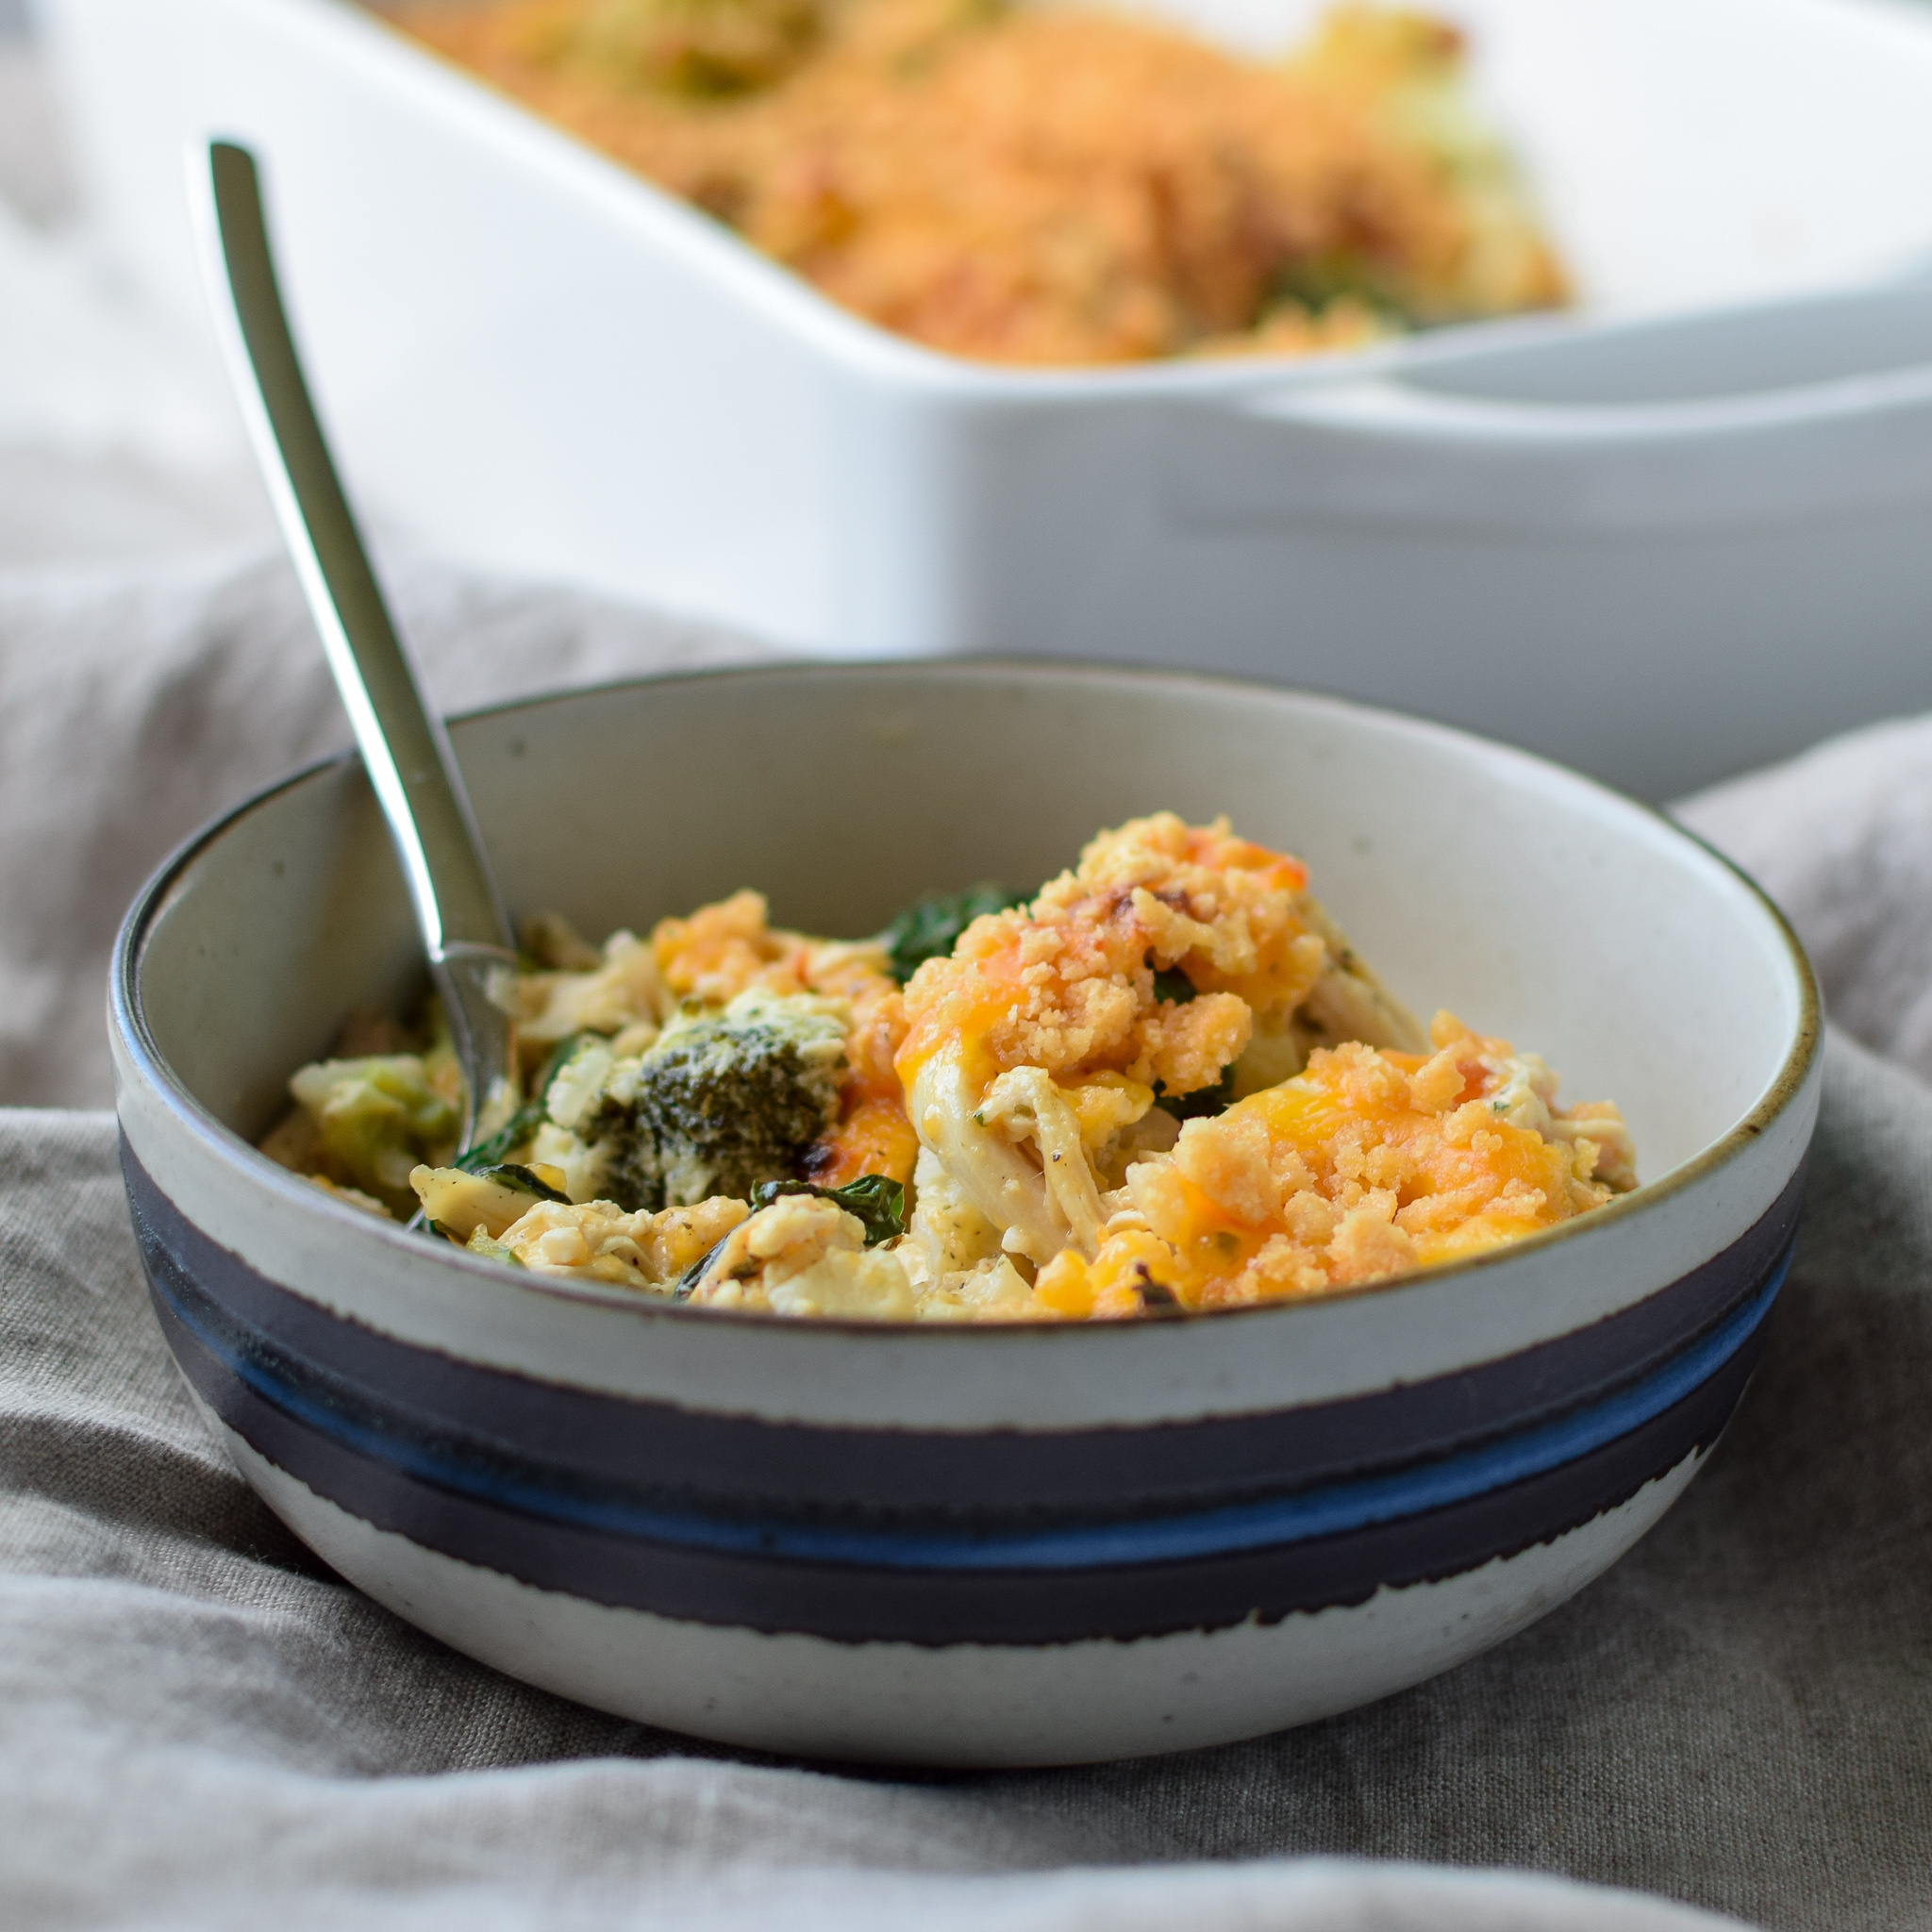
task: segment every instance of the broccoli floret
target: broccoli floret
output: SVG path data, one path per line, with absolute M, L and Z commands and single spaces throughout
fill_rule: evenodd
M 843 1061 L 844 1022 L 829 1003 L 808 995 L 780 996 L 752 991 L 722 1008 L 701 1008 L 678 1015 L 641 1058 L 614 1074 L 593 1116 L 577 1131 L 606 1146 L 602 1192 L 627 1209 L 689 1206 L 720 1194 L 748 1200 L 760 1185 L 795 1176 L 804 1152 L 837 1118 L 839 1072 Z
M 958 893 L 926 895 L 898 915 L 880 936 L 890 954 L 892 974 L 903 985 L 927 958 L 949 956 L 965 928 L 982 915 L 1001 911 L 1024 902 L 1024 897 L 992 882 L 982 882 Z

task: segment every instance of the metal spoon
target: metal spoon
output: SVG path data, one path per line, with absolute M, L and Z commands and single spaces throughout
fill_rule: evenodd
M 508 1018 L 491 997 L 491 983 L 516 965 L 509 926 L 442 722 L 427 709 L 378 586 L 313 408 L 278 290 L 255 158 L 245 147 L 219 140 L 189 154 L 190 189 L 208 290 L 228 368 L 258 459 L 369 775 L 387 820 L 467 1090 L 460 1146 L 467 1147 L 515 1101 L 513 1049 Z

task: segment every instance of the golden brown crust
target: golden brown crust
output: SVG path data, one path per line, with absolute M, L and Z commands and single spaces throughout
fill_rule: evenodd
M 1387 332 L 1384 304 L 1425 321 L 1518 310 L 1563 301 L 1563 275 L 1502 168 L 1441 149 L 1433 96 L 1459 85 L 1459 39 L 1423 16 L 1345 8 L 1297 58 L 1274 64 L 1237 58 L 1176 30 L 1094 8 L 1006 7 L 985 0 L 824 0 L 808 33 L 791 0 L 735 0 L 740 27 L 785 52 L 751 90 L 723 97 L 676 92 L 620 51 L 613 11 L 637 17 L 636 47 L 654 45 L 646 0 L 501 0 L 479 8 L 411 7 L 398 15 L 410 32 L 591 143 L 721 218 L 845 307 L 933 347 L 979 359 L 1022 364 L 1107 363 L 1191 352 L 1294 354 L 1355 345 Z

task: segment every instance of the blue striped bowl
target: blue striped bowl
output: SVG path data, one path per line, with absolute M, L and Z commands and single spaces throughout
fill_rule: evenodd
M 757 884 L 786 924 L 863 933 L 922 890 L 986 876 L 1044 879 L 1100 825 L 1166 807 L 1300 853 L 1350 937 L 1398 989 L 1545 1054 L 1574 1095 L 1617 1097 L 1633 1124 L 1648 1185 L 1593 1214 L 1506 1250 L 1328 1302 L 1113 1325 L 902 1328 L 712 1314 L 517 1274 L 371 1221 L 254 1154 L 292 1067 L 323 1051 L 349 1008 L 407 1002 L 418 974 L 408 908 L 358 766 L 341 760 L 291 778 L 199 836 L 151 881 L 124 926 L 111 1008 L 127 1189 L 159 1321 L 189 1381 L 244 1474 L 326 1561 L 401 1615 L 506 1671 L 606 1708 L 724 1740 L 807 1755 L 984 1764 L 1072 1761 L 1220 1742 L 1334 1712 L 1419 1680 L 1508 1635 L 1590 1581 L 1667 1509 L 1717 1440 L 1744 1385 L 1791 1249 L 1818 1090 L 1818 1000 L 1803 953 L 1752 885 L 1659 817 L 1550 765 L 1455 732 L 1321 698 L 1159 674 L 958 663 L 765 670 L 638 684 L 518 706 L 458 724 L 455 739 L 509 897 L 602 933 Z

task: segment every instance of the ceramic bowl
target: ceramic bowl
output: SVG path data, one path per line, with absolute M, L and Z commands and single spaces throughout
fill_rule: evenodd
M 508 898 L 603 934 L 757 884 L 786 925 L 865 934 L 918 892 L 991 876 L 1028 886 L 1064 867 L 1096 828 L 1165 807 L 1299 853 L 1351 939 L 1404 996 L 1542 1052 L 1574 1097 L 1615 1097 L 1632 1123 L 1646 1185 L 1599 1211 L 1501 1252 L 1326 1302 L 1127 1324 L 929 1329 L 720 1315 L 524 1276 L 359 1214 L 255 1154 L 296 1065 L 324 1052 L 350 1008 L 406 1003 L 419 979 L 407 904 L 359 765 L 330 762 L 267 791 L 190 843 L 142 893 L 122 934 L 111 1008 L 127 1186 L 157 1312 L 182 1369 L 246 1478 L 326 1562 L 401 1616 L 506 1672 L 611 1711 L 738 1744 L 824 1757 L 980 1764 L 1069 1762 L 1203 1745 L 1315 1719 L 1412 1684 L 1509 1635 L 1597 1575 L 1664 1512 L 1708 1454 L 1740 1395 L 1790 1251 L 1818 1089 L 1818 1003 L 1801 949 L 1752 884 L 1665 820 L 1561 769 L 1456 732 L 1327 699 L 1155 673 L 959 662 L 759 670 L 636 684 L 523 704 L 458 723 L 454 738 Z

